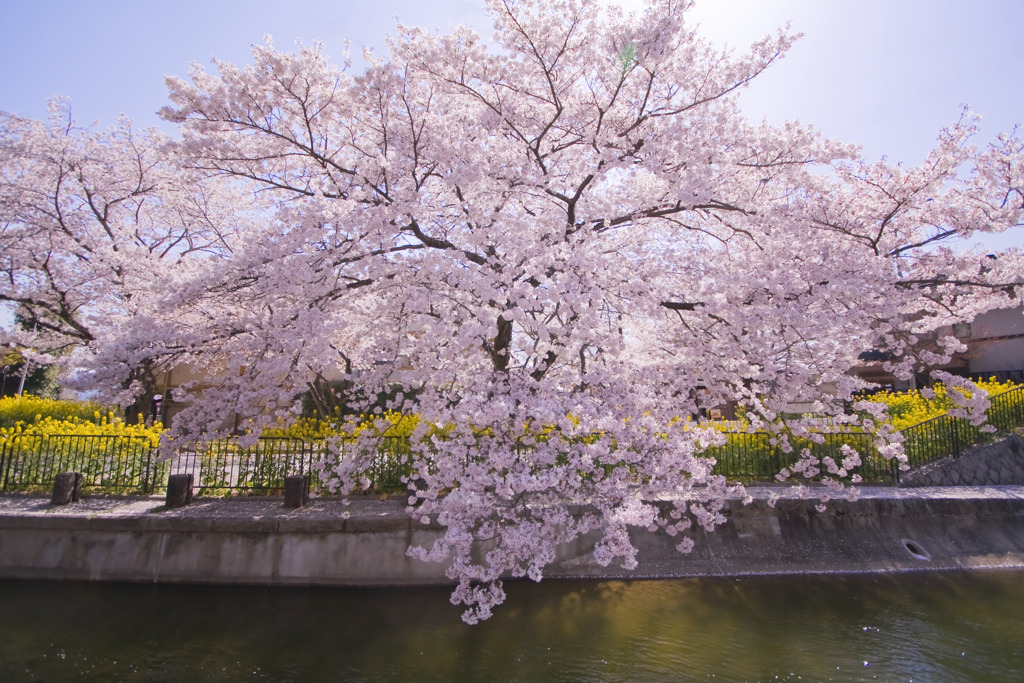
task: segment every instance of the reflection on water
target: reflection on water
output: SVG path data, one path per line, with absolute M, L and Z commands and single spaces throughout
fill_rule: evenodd
M 459 622 L 459 610 L 447 603 L 448 589 L 308 589 L 0 582 L 0 681 L 316 681 L 323 680 L 404 681 L 665 681 L 688 680 L 741 681 L 946 681 L 1021 680 L 1024 674 L 1024 572 L 978 574 L 936 573 L 840 577 L 791 577 L 623 582 L 567 582 L 519 583 L 509 586 L 509 600 L 489 622 L 471 628 Z

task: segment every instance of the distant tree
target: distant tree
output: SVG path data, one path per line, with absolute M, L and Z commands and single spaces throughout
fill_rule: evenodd
M 0 348 L 0 377 L 2 377 L 2 385 L 0 385 L 0 396 L 14 395 L 17 391 L 17 376 L 20 375 L 20 371 L 23 360 L 20 354 L 14 348 L 4 346 Z M 14 378 L 10 391 L 8 393 L 8 378 Z
M 30 364 L 26 369 L 24 357 L 12 348 L 0 349 L 0 388 L 0 396 L 13 396 L 18 394 L 19 388 L 26 393 L 47 398 L 58 398 L 60 394 L 60 368 L 54 364 L 38 366 Z
M 22 392 L 45 398 L 56 399 L 60 397 L 60 368 L 54 364 L 30 369 Z
M 92 346 L 115 347 L 134 330 L 142 337 L 149 335 L 146 353 L 133 359 L 124 354 L 95 368 L 106 386 L 118 388 L 111 397 L 126 405 L 129 417 L 148 409 L 154 378 L 174 355 L 153 338 L 146 322 L 153 313 L 152 301 L 173 282 L 175 269 L 200 256 L 224 253 L 228 248 L 217 212 L 217 196 L 161 150 L 167 140 L 156 131 L 136 132 L 127 119 L 103 133 L 77 127 L 66 101 L 54 100 L 47 123 L 0 112 L 0 301 L 14 304 L 20 325 L 4 337 L 40 364 L 84 359 L 81 352 Z
M 28 358 L 30 355 L 38 359 L 37 355 L 28 350 L 19 351 L 15 346 L 2 346 L 0 350 L 0 370 L 3 378 L 0 396 L 12 396 L 25 393 L 47 398 L 57 399 L 60 394 L 60 367 L 55 363 L 33 361 Z M 25 330 L 25 320 L 15 314 L 13 322 L 16 329 Z

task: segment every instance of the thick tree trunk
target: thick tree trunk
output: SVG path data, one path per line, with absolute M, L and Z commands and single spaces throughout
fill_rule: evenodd
M 491 356 L 493 366 L 496 371 L 503 372 L 507 371 L 510 358 L 510 350 L 512 338 L 513 325 L 511 321 L 499 316 L 497 320 L 497 332 L 492 346 L 486 345 L 486 347 Z
M 154 415 L 153 399 L 157 392 L 156 380 L 157 376 L 152 360 L 145 360 L 131 372 L 127 384 L 128 386 L 137 381 L 143 389 L 134 402 L 125 408 L 125 422 L 131 424 L 137 423 L 144 424 L 160 420 L 160 415 Z
M 308 384 L 309 390 L 308 395 L 311 406 L 307 406 L 306 410 L 310 407 L 323 417 L 329 418 L 337 414 L 346 415 L 351 412 L 350 403 L 350 398 L 353 387 L 353 382 L 346 380 L 331 382 L 318 375 L 316 379 Z

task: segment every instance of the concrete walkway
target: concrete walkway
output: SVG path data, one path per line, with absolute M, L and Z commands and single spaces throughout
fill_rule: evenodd
M 7 493 L 0 495 L 0 517 L 56 517 L 126 519 L 150 516 L 172 519 L 294 519 L 343 520 L 357 518 L 406 518 L 405 499 L 400 496 L 353 496 L 346 502 L 336 498 L 315 498 L 305 508 L 285 509 L 281 496 L 266 496 L 215 498 L 196 497 L 191 505 L 176 509 L 165 509 L 163 496 L 127 497 L 100 495 L 85 495 L 81 501 L 64 506 L 50 506 L 48 496 Z M 922 500 L 967 501 L 1024 500 L 1024 486 L 1003 485 L 999 486 L 947 486 L 904 488 L 889 486 L 862 486 L 857 488 L 858 500 Z M 822 487 L 808 486 L 801 495 L 797 487 L 784 485 L 746 486 L 747 493 L 756 501 L 767 501 L 772 495 L 783 501 L 807 500 L 817 503 L 822 494 L 829 493 Z
M 167 510 L 163 496 L 135 497 L 101 496 L 84 495 L 80 502 L 61 506 L 50 505 L 49 496 L 35 496 L 20 494 L 2 494 L 0 498 L 0 517 L 42 517 L 124 519 L 155 517 L 170 519 L 266 519 L 277 518 L 294 519 L 343 520 L 353 518 L 406 517 L 404 500 L 398 497 L 388 498 L 357 496 L 347 502 L 332 498 L 313 499 L 305 508 L 285 509 L 282 496 L 266 496 L 215 498 L 196 497 L 189 506 Z

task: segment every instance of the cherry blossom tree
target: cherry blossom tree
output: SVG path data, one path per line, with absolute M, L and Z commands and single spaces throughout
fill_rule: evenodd
M 229 252 L 224 210 L 235 202 L 224 203 L 218 194 L 162 151 L 168 140 L 155 131 L 136 132 L 125 119 L 107 132 L 78 128 L 66 101 L 53 100 L 47 122 L 0 113 L 0 271 L 0 300 L 15 305 L 22 328 L 8 335 L 30 358 L 76 366 L 88 361 L 85 349 L 120 349 L 116 358 L 108 357 L 91 368 L 97 386 L 111 388 L 110 398 L 130 403 L 129 417 L 148 411 L 156 376 L 174 356 L 152 334 L 153 301 L 174 281 L 174 268 L 191 259 Z M 124 353 L 124 342 L 134 334 L 141 340 L 134 354 Z
M 256 209 L 236 247 L 188 272 L 152 298 L 151 321 L 164 344 L 222 379 L 199 395 L 175 426 L 179 438 L 200 438 L 234 412 L 251 416 L 253 431 L 299 410 L 298 394 L 336 375 L 367 397 L 390 395 L 390 409 L 419 418 L 412 442 L 409 513 L 441 522 L 447 532 L 434 546 L 409 550 L 424 560 L 446 562 L 468 622 L 484 619 L 503 598 L 502 577 L 540 578 L 561 544 L 587 537 L 597 562 L 636 566 L 631 529 L 668 534 L 687 552 L 695 530 L 719 526 L 724 498 L 744 492 L 715 474 L 703 450 L 723 437 L 688 417 L 730 401 L 741 405 L 753 430 L 767 429 L 785 450 L 795 435 L 815 439 L 821 424 L 786 414 L 793 402 L 852 425 L 844 407 L 864 385 L 849 372 L 861 352 L 884 343 L 900 376 L 940 363 L 960 346 L 951 334 L 925 353 L 916 340 L 989 309 L 1019 302 L 1024 265 L 1018 252 L 987 256 L 951 247 L 954 240 L 1018 227 L 1022 203 L 1022 146 L 1012 134 L 976 150 L 970 112 L 940 134 L 935 151 L 917 168 L 860 160 L 855 146 L 826 139 L 798 122 L 776 127 L 748 121 L 737 108 L 736 92 L 783 56 L 795 38 L 782 31 L 754 44 L 746 55 L 725 54 L 701 39 L 686 21 L 687 3 L 653 2 L 643 15 L 629 16 L 572 0 L 489 0 L 495 31 L 491 45 L 467 27 L 439 35 L 401 26 L 386 58 L 367 54 L 363 73 L 333 66 L 319 44 L 281 53 L 269 43 L 254 48 L 252 67 L 215 62 L 215 73 L 195 66 L 188 79 L 172 78 L 165 118 L 182 126 L 173 154 L 193 174 L 248 194 Z M 855 480 L 859 454 L 847 449 L 843 462 L 822 463 L 805 449 L 787 473 L 799 479 L 820 473 L 836 493 Z M 358 487 L 372 449 L 331 463 L 331 491 L 347 494 Z M 886 457 L 902 458 L 899 440 L 875 419 L 865 420 Z M 146 357 L 145 343 L 103 345 L 102 357 Z

